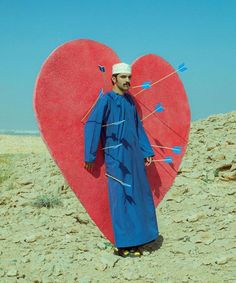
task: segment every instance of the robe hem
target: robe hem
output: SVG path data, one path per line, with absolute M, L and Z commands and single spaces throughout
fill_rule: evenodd
M 114 245 L 118 248 L 129 247 L 135 246 L 144 245 L 148 243 L 158 239 L 159 234 L 158 234 L 153 238 L 152 238 L 149 240 L 144 241 L 140 242 L 133 242 L 129 244 L 126 243 L 125 245 Z

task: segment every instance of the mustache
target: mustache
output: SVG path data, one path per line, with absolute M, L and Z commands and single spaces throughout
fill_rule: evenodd
M 128 82 L 123 85 L 126 86 L 124 85 L 130 86 L 130 82 L 129 84 Z

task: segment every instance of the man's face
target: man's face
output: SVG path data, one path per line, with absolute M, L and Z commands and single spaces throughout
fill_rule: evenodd
M 128 91 L 130 87 L 131 74 L 121 73 L 117 75 L 115 79 L 115 77 L 112 77 L 113 81 L 116 85 L 121 91 Z

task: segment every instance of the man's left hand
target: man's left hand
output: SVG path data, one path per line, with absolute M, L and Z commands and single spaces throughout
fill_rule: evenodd
M 152 159 L 154 158 L 150 157 L 146 157 L 145 160 L 145 166 L 149 166 L 152 162 Z

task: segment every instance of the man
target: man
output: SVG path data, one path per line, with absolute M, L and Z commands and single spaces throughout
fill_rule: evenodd
M 158 235 L 158 228 L 153 198 L 146 174 L 146 167 L 151 164 L 154 153 L 143 127 L 132 98 L 128 91 L 130 87 L 131 73 L 131 66 L 124 63 L 119 63 L 112 66 L 112 79 L 113 87 L 111 91 L 105 94 L 99 99 L 91 112 L 84 129 L 85 151 L 85 167 L 88 171 L 92 171 L 94 167 L 100 136 L 102 140 L 102 147 L 105 156 L 106 174 L 108 178 L 108 185 L 109 201 L 115 241 L 115 246 L 114 253 L 123 257 L 130 256 L 141 256 L 143 252 L 138 248 L 142 245 L 157 239 Z

